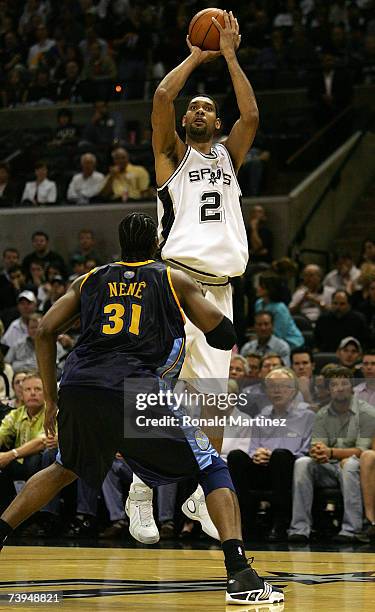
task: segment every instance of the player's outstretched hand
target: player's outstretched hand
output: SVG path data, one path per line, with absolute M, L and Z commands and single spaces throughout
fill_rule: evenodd
M 192 45 L 189 39 L 189 36 L 186 36 L 186 41 L 189 48 L 191 54 L 196 56 L 200 64 L 205 63 L 212 61 L 216 59 L 221 55 L 221 51 L 202 50 L 198 47 Z
M 56 432 L 56 420 L 57 412 L 58 408 L 56 403 L 52 401 L 46 401 L 46 410 L 44 422 L 44 429 L 46 436 L 55 436 Z
M 221 54 L 225 56 L 227 52 L 232 52 L 237 50 L 240 44 L 241 40 L 241 36 L 239 33 L 239 25 L 231 10 L 230 12 L 224 11 L 224 17 L 225 27 L 223 28 L 219 22 L 212 16 L 212 21 L 220 33 L 220 48 Z

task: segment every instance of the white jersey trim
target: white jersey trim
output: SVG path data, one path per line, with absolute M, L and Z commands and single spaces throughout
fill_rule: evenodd
M 166 187 L 175 177 L 180 171 L 185 164 L 187 160 L 190 153 L 191 147 L 187 146 L 184 156 L 181 161 L 178 165 L 173 173 L 162 186 L 158 187 L 157 186 L 157 191 L 160 191 Z
M 225 145 L 221 143 L 217 143 L 216 147 L 217 146 L 220 146 L 225 150 L 226 154 L 228 157 L 231 168 L 233 172 L 233 175 L 235 179 L 239 192 L 241 195 L 242 197 L 242 192 L 239 184 L 238 179 L 233 163 L 231 156 L 228 150 L 225 146 Z

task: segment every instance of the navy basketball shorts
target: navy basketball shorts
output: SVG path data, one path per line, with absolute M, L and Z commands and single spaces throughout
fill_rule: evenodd
M 166 430 L 156 427 L 149 430 L 143 439 L 141 430 L 137 435 L 126 436 L 124 399 L 122 395 L 106 389 L 80 386 L 63 386 L 59 392 L 58 429 L 59 453 L 56 461 L 93 486 L 99 487 L 104 479 L 114 460 L 116 452 L 120 452 L 133 471 L 149 486 L 156 486 L 190 478 L 204 481 L 206 475 L 221 462 L 227 472 L 226 466 L 210 443 L 206 435 L 199 429 L 178 427 L 172 434 Z

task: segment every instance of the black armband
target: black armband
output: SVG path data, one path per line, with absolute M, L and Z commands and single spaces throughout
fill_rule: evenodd
M 218 326 L 211 331 L 205 334 L 206 339 L 209 345 L 215 348 L 223 350 L 231 350 L 237 340 L 235 330 L 233 324 L 225 315 L 223 319 Z

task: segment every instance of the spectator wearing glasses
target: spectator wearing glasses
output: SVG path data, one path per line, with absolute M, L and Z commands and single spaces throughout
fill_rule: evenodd
M 265 378 L 265 387 L 269 403 L 261 412 L 262 417 L 278 420 L 285 419 L 285 426 L 270 425 L 253 428 L 248 454 L 239 449 L 229 453 L 227 461 L 239 499 L 241 510 L 244 517 L 256 513 L 255 503 L 248 490 L 272 490 L 273 527 L 268 537 L 269 542 L 287 540 L 287 530 L 291 519 L 293 467 L 296 458 L 305 456 L 309 452 L 314 415 L 305 402 L 300 402 L 297 398 L 299 388 L 297 378 L 294 372 L 288 368 L 278 367 L 270 371 Z

